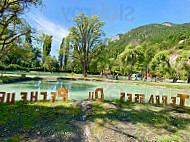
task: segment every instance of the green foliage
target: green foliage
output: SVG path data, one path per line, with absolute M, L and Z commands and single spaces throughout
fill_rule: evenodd
M 177 45 L 178 45 L 179 41 L 184 40 L 188 40 L 190 36 L 190 23 L 186 23 L 188 24 L 177 25 L 167 26 L 159 24 L 152 24 L 139 27 L 128 32 L 120 36 L 120 40 L 117 40 L 119 41 L 109 43 L 108 48 L 111 52 L 111 57 L 113 57 L 115 58 L 121 53 L 126 49 L 124 48 L 135 41 L 136 42 L 137 42 L 146 48 L 152 49 L 152 51 L 161 50 L 170 49 Z
M 30 71 L 44 71 L 44 67 L 42 66 L 40 67 L 36 67 L 30 68 Z
M 59 58 L 60 70 L 62 70 L 63 66 L 63 58 L 64 50 L 65 38 L 64 39 L 63 37 L 62 42 L 60 46 L 59 54 Z
M 22 44 L 23 43 L 19 43 L 21 42 L 21 38 L 20 40 L 17 40 L 13 43 L 12 43 L 14 46 L 15 47 L 11 49 L 9 54 L 5 56 L 5 57 L 2 61 L 4 65 L 16 64 L 25 68 L 30 68 L 39 67 L 40 65 L 41 52 L 39 48 L 33 48 L 31 44 L 26 42 Z M 21 45 L 19 47 L 18 44 L 20 44 Z
M 190 52 L 186 50 L 163 50 L 165 51 L 161 51 L 156 54 L 150 63 L 150 67 L 154 73 L 160 74 L 163 75 L 168 78 L 172 78 L 174 82 L 178 80 L 179 79 L 187 79 L 188 73 L 190 70 L 190 63 L 189 65 L 190 58 L 189 54 Z
M 123 52 L 117 57 L 120 59 L 118 59 L 121 63 L 121 67 L 120 67 L 124 72 L 123 71 L 124 75 L 126 74 L 125 70 L 126 72 L 126 68 L 129 64 L 130 65 L 130 69 L 128 75 L 129 75 L 129 79 L 130 79 L 132 72 L 132 67 L 134 64 L 143 62 L 143 58 L 144 60 L 143 56 L 142 58 L 143 54 L 141 50 L 143 49 L 141 49 L 142 47 L 138 45 L 133 45 L 131 44 L 127 46 L 124 52 Z
M 108 59 L 114 58 L 119 61 L 119 72 L 124 75 L 133 73 L 138 72 L 145 72 L 148 65 L 150 68 L 150 72 L 163 76 L 166 78 L 171 78 L 175 81 L 179 79 L 187 80 L 187 75 L 190 70 L 189 67 L 190 65 L 188 53 L 190 48 L 190 22 L 185 24 L 179 25 L 172 24 L 169 26 L 158 24 L 154 24 L 142 26 L 138 28 L 132 30 L 127 33 L 120 35 L 120 39 L 118 41 L 110 42 L 107 47 L 109 54 Z M 136 50 L 136 46 L 131 46 L 131 44 L 136 44 L 141 46 Z M 135 51 L 139 51 L 136 54 Z M 134 56 L 132 60 L 130 59 Z M 128 47 L 128 49 L 125 48 Z
M 6 68 L 4 65 L 0 65 L 0 70 L 5 70 Z
M 25 0 L 2 0 L 4 1 L 0 1 L 0 9 L 1 13 L 0 14 L 0 38 L 1 36 L 0 45 L 0 59 L 1 59 L 8 54 L 12 47 L 13 48 L 15 47 L 11 45 L 16 40 L 25 35 L 29 35 L 30 32 L 31 34 L 31 28 L 27 23 L 22 17 L 23 12 L 31 6 L 35 6 L 42 5 L 42 1 L 40 0 L 29 0 L 31 1 Z M 27 38 L 28 40 L 29 42 L 29 38 Z
M 7 66 L 6 69 L 7 70 L 13 71 L 16 70 L 24 70 L 26 69 L 16 64 L 11 64 Z
M 51 56 L 47 56 L 46 59 L 45 65 L 44 63 L 46 69 L 51 72 L 59 71 L 59 64 L 56 58 L 54 57 L 52 58 Z
M 62 44 L 61 42 L 59 53 L 59 58 L 58 56 L 59 60 L 60 70 L 63 70 L 63 63 L 64 65 L 64 71 L 68 71 L 67 68 L 67 66 L 69 55 L 70 39 L 70 36 L 66 36 L 68 37 L 62 39 Z
M 80 61 L 83 69 L 83 75 L 86 76 L 86 74 L 92 59 L 100 53 L 102 45 L 102 36 L 104 36 L 104 31 L 103 33 L 102 27 L 104 24 L 104 22 L 103 21 L 99 21 L 99 16 L 96 16 L 96 15 L 90 18 L 83 13 L 80 14 L 75 16 L 74 18 L 75 26 L 71 26 L 70 31 L 70 36 L 69 34 L 71 41 L 71 49 L 73 49 L 72 56 L 75 59 Z
M 47 56 L 49 56 L 51 51 L 52 37 L 53 36 L 45 35 L 45 39 L 43 45 L 43 64 L 45 61 Z
M 185 80 L 187 77 L 190 70 L 190 50 L 182 50 L 178 52 L 178 55 L 176 61 L 177 67 L 179 68 L 180 74 L 180 78 Z

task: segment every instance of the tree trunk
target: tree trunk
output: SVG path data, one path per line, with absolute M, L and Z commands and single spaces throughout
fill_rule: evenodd
M 87 76 L 86 72 L 87 74 L 87 67 L 85 62 L 83 62 L 83 76 L 86 77 Z
M 86 77 L 87 77 L 86 70 L 86 68 L 84 66 L 83 72 L 83 76 Z
M 109 66 L 110 73 L 111 73 L 111 69 L 113 69 Z
M 143 76 L 142 72 L 143 70 L 141 68 L 141 82 L 143 80 Z
M 173 79 L 173 83 L 176 83 L 178 79 L 176 78 L 178 77 L 174 77 Z
M 178 74 L 176 74 L 176 75 L 173 79 L 173 83 L 176 83 L 179 78 Z
M 179 78 L 179 67 L 180 63 L 177 67 L 177 71 L 176 75 L 173 80 L 173 83 L 176 83 Z
M 188 79 L 187 83 L 190 83 L 190 71 L 188 74 Z
M 62 61 L 62 57 L 59 58 L 61 58 L 60 61 L 60 71 L 62 71 L 63 65 Z
M 134 55 L 132 54 L 130 66 L 130 70 L 128 78 L 128 80 L 131 80 L 132 69 L 133 63 L 133 59 Z
M 66 54 L 65 56 L 64 63 L 64 69 L 66 72 L 67 60 L 68 58 Z
M 178 71 L 179 72 L 177 68 L 177 72 L 175 76 L 173 79 L 173 83 L 176 83 L 179 78 L 179 74 Z
M 87 72 L 88 66 L 85 67 L 86 72 L 85 77 L 87 77 Z

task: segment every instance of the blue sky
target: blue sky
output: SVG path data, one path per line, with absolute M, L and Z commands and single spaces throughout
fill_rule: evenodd
M 158 23 L 171 22 L 177 24 L 187 23 L 190 22 L 190 0 L 44 0 L 45 7 L 31 8 L 31 10 L 26 12 L 25 17 L 31 26 L 39 30 L 43 30 L 46 34 L 53 35 L 52 49 L 51 54 L 53 56 L 58 56 L 58 52 L 62 38 L 68 36 L 70 26 L 74 24 L 72 20 L 75 15 L 83 12 L 90 17 L 94 15 L 99 15 L 101 21 L 105 21 L 105 24 L 103 28 L 106 34 L 106 37 L 112 37 L 119 33 L 125 33 L 137 27 L 145 25 L 154 23 Z

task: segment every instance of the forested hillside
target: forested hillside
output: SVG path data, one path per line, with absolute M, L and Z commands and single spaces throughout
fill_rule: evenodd
M 118 70 L 121 74 L 125 75 L 129 75 L 136 72 L 145 72 L 148 65 L 150 72 L 157 74 L 163 77 L 174 79 L 174 81 L 178 79 L 182 79 L 186 80 L 190 69 L 190 23 L 187 23 L 179 25 L 170 23 L 165 23 L 161 24 L 152 24 L 139 27 L 128 32 L 122 35 L 118 41 L 110 42 L 106 49 L 108 54 L 106 55 L 107 59 L 108 68 L 113 71 Z
M 172 26 L 167 26 L 163 24 L 152 24 L 139 27 L 128 32 L 124 34 L 121 37 L 119 41 L 109 43 L 108 49 L 109 48 L 113 50 L 116 49 L 120 51 L 120 52 L 124 51 L 125 47 L 129 44 L 133 42 L 137 42 L 140 44 L 147 43 L 145 44 L 154 45 L 159 45 L 161 49 L 168 49 L 172 48 L 180 42 L 178 41 L 184 40 L 188 40 L 190 37 L 190 23 L 188 23 L 179 25 L 172 24 Z

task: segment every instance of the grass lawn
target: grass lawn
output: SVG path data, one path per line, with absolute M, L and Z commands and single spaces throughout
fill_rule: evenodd
M 4 77 L 0 77 L 0 81 L 5 81 L 13 79 L 22 79 L 23 77 L 10 76 L 2 76 Z
M 91 132 L 91 136 L 90 137 L 93 142 L 96 138 L 100 141 L 131 141 L 129 140 L 136 141 L 161 141 L 165 142 L 166 141 L 190 141 L 190 108 L 184 107 L 182 108 L 178 106 L 174 107 L 169 106 L 153 105 L 148 104 L 120 103 L 95 103 L 93 106 L 93 111 L 92 116 L 89 117 L 88 125 Z
M 1 72 L 5 73 L 3 74 L 17 75 L 26 74 L 27 75 L 42 76 L 58 76 L 56 77 L 65 76 L 72 76 L 76 74 L 71 73 L 53 73 L 55 72 L 52 73 L 48 72 L 34 71 L 27 72 L 25 71 L 0 71 Z M 79 75 L 82 76 L 82 75 L 83 74 Z
M 58 101 L 54 103 L 49 103 L 21 104 L 17 102 L 16 104 L 12 105 L 0 104 L 0 141 L 46 141 L 96 141 L 167 141 L 190 141 L 190 107 L 184 107 L 174 106 L 176 107 L 158 105 L 129 103 L 111 102 L 94 102 L 91 109 L 86 109 L 85 114 L 83 109 L 81 109 L 81 104 L 73 105 L 72 101 L 65 103 Z M 82 121 L 82 115 L 86 115 L 86 119 Z
M 40 141 L 40 137 L 43 141 L 47 141 L 47 140 L 52 138 L 53 139 L 65 140 L 69 141 L 75 138 L 75 133 L 77 135 L 80 133 L 76 132 L 77 130 L 72 122 L 79 119 L 81 114 L 80 107 L 81 106 L 70 106 L 70 103 L 65 103 L 61 102 L 51 103 L 38 103 L 25 105 L 17 102 L 16 104 L 12 105 L 1 104 L 0 107 L 0 141 Z
M 129 81 L 129 83 L 136 83 L 138 85 L 142 85 L 157 86 L 162 86 L 167 88 L 180 89 L 190 89 L 190 84 L 186 84 L 180 83 L 182 84 L 168 83 L 160 83 L 148 82 L 134 81 Z

